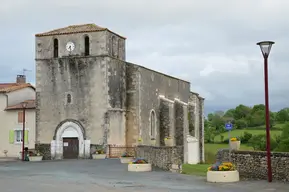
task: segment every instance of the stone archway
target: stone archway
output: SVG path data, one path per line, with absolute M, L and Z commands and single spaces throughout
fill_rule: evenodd
M 77 121 L 73 120 L 65 120 L 58 125 L 55 131 L 54 138 L 52 139 L 54 139 L 51 143 L 51 153 L 52 159 L 62 159 L 63 157 L 63 139 L 66 138 L 78 138 L 79 143 L 78 148 L 79 149 L 78 156 L 80 158 L 84 158 L 89 157 L 90 153 L 90 140 L 85 140 L 85 130 L 81 124 Z

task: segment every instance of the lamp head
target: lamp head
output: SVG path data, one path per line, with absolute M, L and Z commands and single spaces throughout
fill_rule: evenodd
M 264 58 L 268 58 L 268 57 L 270 53 L 272 45 L 276 42 L 270 41 L 261 41 L 263 42 L 258 42 L 257 45 L 259 45 L 263 56 Z
M 26 108 L 27 106 L 27 102 L 23 102 L 21 103 L 23 108 Z

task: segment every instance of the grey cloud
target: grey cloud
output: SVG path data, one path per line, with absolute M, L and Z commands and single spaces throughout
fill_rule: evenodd
M 0 82 L 14 81 L 16 74 L 20 73 L 23 68 L 32 69 L 32 72 L 28 72 L 28 78 L 31 82 L 35 82 L 34 45 L 34 34 L 73 24 L 94 23 L 110 29 L 127 37 L 127 57 L 129 61 L 175 76 L 191 81 L 192 90 L 198 92 L 206 98 L 206 111 L 223 110 L 235 106 L 240 103 L 251 105 L 258 103 L 264 103 L 263 63 L 261 53 L 255 42 L 262 40 L 271 40 L 276 41 L 269 59 L 270 95 L 271 108 L 275 110 L 288 105 L 289 90 L 287 80 L 289 74 L 287 46 L 289 42 L 287 35 L 289 31 L 288 19 L 288 12 L 289 2 L 280 0 L 238 0 L 234 1 L 222 0 L 215 1 L 209 0 L 184 0 L 180 1 L 166 0 L 121 0 L 86 0 L 80 1 L 76 0 L 48 1 L 26 0 L 25 2 L 5 1 L 0 8 L 0 19 L 1 25 L 5 30 L 0 31 L 1 54 L 2 62 L 1 61 Z

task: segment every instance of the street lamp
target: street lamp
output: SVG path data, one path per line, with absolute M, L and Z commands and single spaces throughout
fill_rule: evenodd
M 268 182 L 272 182 L 272 173 L 271 160 L 270 141 L 270 119 L 269 104 L 268 85 L 268 59 L 270 52 L 271 48 L 274 43 L 273 41 L 263 41 L 256 44 L 259 45 L 264 59 L 264 73 L 265 91 L 265 99 L 266 125 L 266 142 L 267 160 L 267 166 Z
M 27 102 L 23 102 L 21 103 L 22 105 L 23 113 L 23 117 L 22 119 L 23 123 L 22 138 L 22 161 L 26 160 L 23 158 L 25 157 L 24 154 L 25 142 L 24 137 L 25 139 L 25 110 L 27 106 Z

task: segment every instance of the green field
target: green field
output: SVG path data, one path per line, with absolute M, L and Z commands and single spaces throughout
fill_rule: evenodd
M 219 144 L 205 143 L 205 152 L 216 153 L 218 153 L 216 152 L 220 149 L 227 149 L 229 148 L 229 144 Z M 240 146 L 240 150 L 250 150 L 250 151 L 254 149 L 244 144 L 241 144 Z
M 255 129 L 257 130 L 251 129 L 243 129 L 241 130 L 235 130 L 231 131 L 230 136 L 233 137 L 241 137 L 244 133 L 245 132 L 251 133 L 253 135 L 266 134 L 266 131 L 264 130 L 259 130 Z M 224 132 L 226 133 L 223 133 L 219 135 L 215 136 L 214 141 L 217 142 L 221 142 L 221 136 L 222 134 L 224 136 L 224 140 L 228 139 L 228 132 Z M 270 133 L 271 133 L 271 137 L 273 137 L 273 139 L 276 135 L 280 135 L 282 131 L 280 130 L 271 130 Z
M 219 149 L 227 149 L 229 148 L 229 144 L 217 144 L 209 143 L 205 143 L 205 159 L 206 163 L 207 163 L 211 164 L 215 162 L 216 158 L 216 155 Z M 244 144 L 241 144 L 240 149 L 241 150 L 252 151 L 253 149 L 253 148 L 248 146 Z

